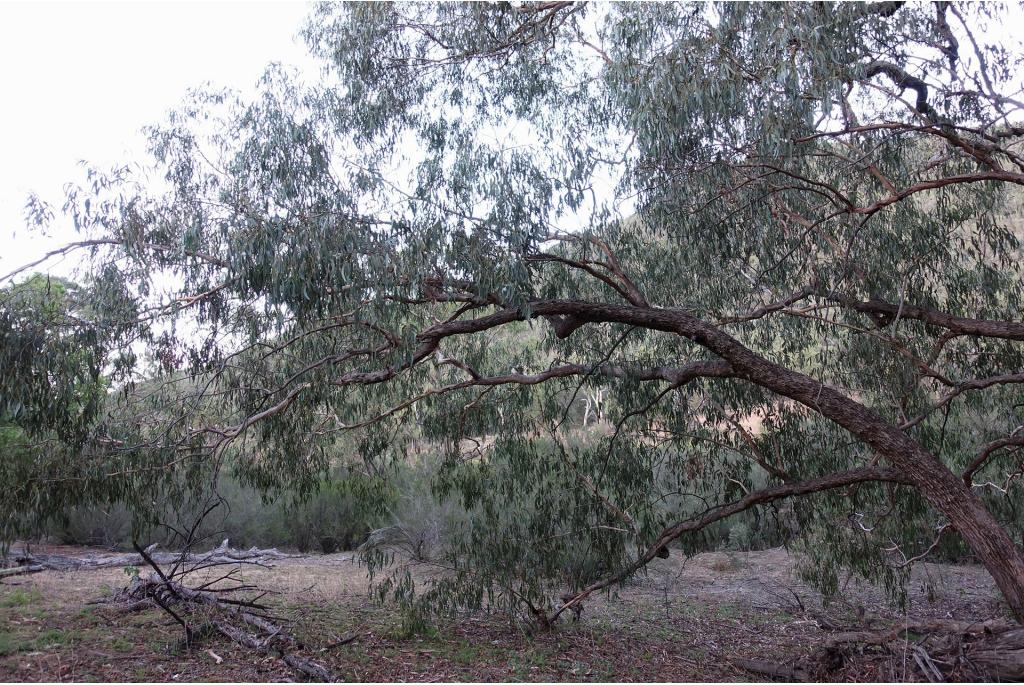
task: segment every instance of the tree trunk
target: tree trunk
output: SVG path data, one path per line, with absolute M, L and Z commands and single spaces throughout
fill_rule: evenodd
M 908 460 L 914 469 L 911 478 L 930 503 L 945 514 L 995 580 L 1017 621 L 1024 624 L 1024 556 L 1005 530 L 959 477 L 932 455 L 918 446 L 918 453 Z M 898 466 L 895 459 L 887 454 L 890 462 Z
M 729 335 L 683 313 L 687 320 L 681 328 L 688 329 L 688 337 L 717 353 L 734 367 L 742 377 L 801 403 L 843 427 L 875 450 L 893 466 L 903 471 L 933 506 L 945 515 L 993 577 L 1018 622 L 1024 623 L 1024 557 L 1005 530 L 961 479 L 937 458 L 906 433 L 870 409 L 822 383 L 800 373 L 775 364 L 751 351 Z
M 722 330 L 682 310 L 636 307 L 578 302 L 541 301 L 533 304 L 534 315 L 548 316 L 559 337 L 566 337 L 587 322 L 615 321 L 678 334 L 711 351 L 729 363 L 738 377 L 801 403 L 844 428 L 873 449 L 894 467 L 904 472 L 934 507 L 943 513 L 994 578 L 1016 620 L 1024 624 L 1024 557 L 1007 533 L 960 478 L 909 435 L 872 410 L 823 383 L 801 373 L 774 363 L 756 353 Z

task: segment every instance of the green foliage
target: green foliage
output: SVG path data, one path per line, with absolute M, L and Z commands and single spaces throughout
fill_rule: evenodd
M 173 550 L 184 543 L 177 531 L 190 529 L 211 502 L 220 502 L 219 506 L 196 528 L 195 535 L 201 548 L 214 547 L 227 537 L 235 547 L 272 547 L 328 553 L 354 549 L 365 540 L 368 533 L 386 520 L 381 514 L 373 514 L 380 502 L 369 504 L 362 502 L 366 494 L 358 492 L 352 480 L 345 477 L 339 468 L 332 475 L 319 481 L 314 492 L 299 501 L 285 496 L 268 501 L 259 490 L 244 485 L 230 476 L 222 477 L 217 485 L 215 497 L 196 498 L 175 506 L 168 503 L 154 513 L 154 521 L 172 526 L 157 525 L 146 530 L 145 539 Z M 43 531 L 67 544 L 95 545 L 130 551 L 134 534 L 131 511 L 122 504 L 106 508 L 80 507 L 67 510 L 61 518 Z
M 771 3 L 563 5 L 368 3 L 317 6 L 303 34 L 327 68 L 322 82 L 308 87 L 279 67 L 270 68 L 251 102 L 223 92 L 200 92 L 148 133 L 161 188 L 148 187 L 129 169 L 88 173 L 86 188 L 71 188 L 65 208 L 92 251 L 82 291 L 34 279 L 9 289 L 0 313 L 0 386 L 13 426 L 0 477 L 18 485 L 0 509 L 5 539 L 58 516 L 70 506 L 128 508 L 133 534 L 153 524 L 157 511 L 188 509 L 230 472 L 242 486 L 307 507 L 303 516 L 262 526 L 304 547 L 347 545 L 377 523 L 398 527 L 413 555 L 442 563 L 448 572 L 422 595 L 406 574 L 385 576 L 381 587 L 425 611 L 490 605 L 546 609 L 555 586 L 579 587 L 629 569 L 667 527 L 763 489 L 876 464 L 880 455 L 812 397 L 749 372 L 680 378 L 679 371 L 719 360 L 707 337 L 664 322 L 669 314 L 705 323 L 764 367 L 788 372 L 845 397 L 931 454 L 947 485 L 993 439 L 1020 434 L 1024 384 L 1003 379 L 1024 367 L 1019 335 L 978 335 L 912 308 L 1012 325 L 1024 319 L 1024 257 L 1017 186 L 1024 185 L 1019 103 L 1008 95 L 1024 58 L 1019 46 L 979 44 L 973 36 L 1011 11 L 1001 5 Z M 944 516 L 912 487 L 863 484 L 742 513 L 742 526 L 718 523 L 679 540 L 683 550 L 794 540 L 808 553 L 818 585 L 834 590 L 841 565 L 886 582 L 897 596 L 902 572 L 883 549 L 926 550 Z M 974 481 L 993 515 L 1016 535 L 1020 527 L 1010 450 L 988 461 Z M 441 462 L 425 468 L 432 493 L 406 470 L 434 452 Z M 601 398 L 601 416 L 584 432 L 582 402 Z M 337 468 L 342 491 L 321 482 Z
M 76 308 L 82 307 L 81 294 L 73 283 L 40 275 L 36 275 L 0 293 L 0 355 L 0 364 L 5 371 L 0 389 L 5 404 L 0 409 L 4 421 L 36 433 L 53 431 L 63 441 L 79 443 L 99 412 L 104 392 L 97 334 L 93 325 L 68 326 L 78 315 Z

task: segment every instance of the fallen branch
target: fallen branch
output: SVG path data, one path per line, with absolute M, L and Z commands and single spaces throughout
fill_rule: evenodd
M 949 620 L 928 620 L 902 623 L 883 631 L 852 631 L 832 633 L 824 643 L 819 658 L 843 659 L 844 654 L 860 653 L 868 647 L 878 650 L 896 660 L 901 660 L 909 653 L 925 678 L 931 682 L 944 682 L 948 680 L 981 680 L 1003 682 L 1024 680 L 1024 627 L 1004 621 L 973 622 Z M 788 677 L 781 673 L 776 677 Z
M 219 547 L 204 553 L 155 552 L 156 545 L 152 545 L 144 550 L 151 559 L 158 564 L 233 564 L 237 563 L 260 564 L 280 559 L 295 558 L 302 556 L 279 552 L 276 548 L 264 549 L 253 547 L 247 550 L 239 550 L 228 547 L 228 540 L 224 540 Z M 15 556 L 15 561 L 54 570 L 85 570 L 103 568 L 146 565 L 148 563 L 141 553 L 115 555 L 76 557 L 69 556 L 21 553 Z
M 241 645 L 262 653 L 274 654 L 276 650 L 270 645 L 270 639 L 259 641 L 253 636 L 221 619 L 213 618 L 211 623 L 222 635 Z M 291 667 L 305 674 L 318 681 L 325 682 L 334 682 L 334 677 L 326 668 L 309 660 L 290 653 L 277 653 L 276 655 Z
M 755 673 L 792 682 L 807 682 L 811 677 L 804 668 L 798 666 L 794 667 L 767 661 L 744 659 L 730 659 L 734 665 L 744 670 Z
M 19 575 L 40 572 L 48 569 L 46 566 L 37 564 L 38 565 L 20 566 L 4 569 L 0 569 L 0 578 Z
M 911 652 L 916 663 L 929 682 L 935 683 L 942 682 L 946 682 L 941 671 L 932 659 L 928 652 L 919 645 L 915 645 Z
M 203 620 L 218 633 L 247 648 L 277 657 L 293 668 L 318 681 L 331 682 L 334 678 L 330 671 L 315 662 L 295 653 L 302 645 L 295 637 L 258 612 L 262 607 L 250 600 L 225 600 L 221 593 L 195 590 L 173 580 L 165 580 L 155 573 L 147 580 L 137 579 L 123 596 L 134 604 L 151 598 L 170 613 L 169 605 L 174 603 L 179 610 L 200 606 L 213 610 L 203 614 Z M 252 634 L 237 622 L 256 628 L 257 634 Z M 188 629 L 189 634 L 197 632 Z

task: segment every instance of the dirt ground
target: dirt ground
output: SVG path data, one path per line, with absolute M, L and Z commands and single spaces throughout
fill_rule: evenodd
M 950 618 L 981 620 L 1001 615 L 1001 607 L 991 579 L 981 567 L 923 564 L 913 572 L 908 606 L 903 610 L 889 608 L 880 589 L 850 580 L 840 598 L 823 607 L 820 596 L 798 579 L 795 559 L 782 549 L 745 553 L 705 553 L 686 560 L 677 554 L 652 564 L 647 576 L 610 595 L 589 600 L 579 622 L 561 624 L 553 631 L 529 636 L 502 616 L 486 613 L 438 623 L 427 635 L 407 635 L 393 607 L 377 605 L 369 595 L 365 570 L 347 553 L 280 560 L 270 569 L 246 568 L 246 579 L 276 593 L 268 601 L 305 644 L 305 653 L 347 681 L 748 681 L 765 679 L 738 666 L 737 659 L 758 659 L 780 664 L 795 663 L 815 649 L 826 636 L 821 622 L 863 627 L 900 619 Z M 0 681 L 283 681 L 299 679 L 281 660 L 248 651 L 219 636 L 207 637 L 198 648 L 182 649 L 180 628 L 157 609 L 126 614 L 103 600 L 128 582 L 123 568 L 61 572 L 51 571 L 13 577 L 0 582 Z M 882 658 L 867 651 L 851 658 L 830 677 L 843 681 L 921 680 L 912 659 Z M 81 548 L 50 548 L 47 553 L 83 553 Z M 352 632 L 360 636 L 341 646 L 331 645 Z

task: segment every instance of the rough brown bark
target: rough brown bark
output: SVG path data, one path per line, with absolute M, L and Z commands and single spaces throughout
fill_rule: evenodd
M 707 349 L 729 363 L 736 376 L 801 403 L 846 429 L 906 475 L 936 509 L 943 513 L 991 574 L 1017 620 L 1024 623 L 1024 557 L 1006 532 L 961 479 L 911 437 L 878 414 L 834 389 L 805 375 L 774 363 L 752 351 L 730 335 L 684 311 L 568 301 L 539 301 L 530 304 L 534 316 L 560 317 L 560 327 L 569 335 L 581 325 L 594 322 L 616 322 L 676 333 Z M 470 320 L 452 322 L 430 329 L 420 338 L 426 343 L 435 342 L 446 336 L 476 332 L 523 317 L 518 310 L 504 310 L 492 315 Z
M 790 666 L 769 661 L 735 658 L 730 660 L 732 664 L 744 670 L 762 675 L 793 682 L 807 682 L 811 677 L 806 668 L 799 666 Z
M 1024 628 L 1017 628 L 1000 633 L 991 639 L 978 642 L 968 653 L 967 657 L 973 666 L 987 677 L 997 681 L 1010 682 L 1019 682 L 1024 681 Z
M 891 465 L 904 472 L 930 503 L 943 513 L 994 578 L 1016 619 L 1024 623 L 1024 556 L 1003 528 L 959 477 L 911 437 L 873 411 L 833 389 L 804 375 L 772 363 L 749 350 L 730 336 L 685 314 L 681 314 L 680 332 L 721 356 L 741 375 L 761 386 L 798 401 L 845 428 L 884 457 Z
M 955 316 L 938 310 L 906 303 L 898 304 L 889 302 L 876 298 L 864 301 L 839 293 L 823 293 L 824 298 L 875 318 L 878 323 L 884 326 L 898 318 L 915 320 L 943 328 L 960 335 L 971 335 L 1012 340 L 1024 340 L 1024 322 L 978 319 Z
M 830 635 L 819 652 L 823 656 L 836 656 L 842 659 L 845 654 L 861 652 L 867 647 L 887 651 L 896 659 L 904 660 L 909 652 L 923 675 L 932 682 L 963 681 L 1020 682 L 1024 677 L 1024 627 L 995 621 L 972 623 L 961 621 L 938 621 L 904 623 L 882 632 L 863 631 L 847 632 Z M 911 640 L 906 631 L 923 634 Z
M 333 380 L 334 385 L 375 384 L 387 381 L 434 353 L 445 338 L 483 332 L 509 323 L 535 317 L 547 319 L 559 337 L 567 337 L 586 324 L 604 322 L 621 323 L 680 335 L 703 347 L 728 363 L 728 373 L 714 373 L 743 379 L 798 402 L 839 425 L 874 450 L 908 479 L 936 509 L 943 513 L 994 578 L 1016 620 L 1024 623 L 1024 556 L 997 521 L 959 477 L 909 435 L 877 413 L 823 383 L 763 358 L 717 327 L 682 310 L 633 305 L 619 305 L 570 300 L 538 300 L 529 303 L 528 314 L 524 308 L 504 308 L 492 314 L 475 318 L 451 320 L 428 327 L 418 337 L 419 344 L 409 361 L 400 366 L 368 372 L 349 372 Z M 958 331 L 968 331 L 967 319 L 945 323 L 956 326 Z M 694 377 L 713 374 L 697 372 Z

